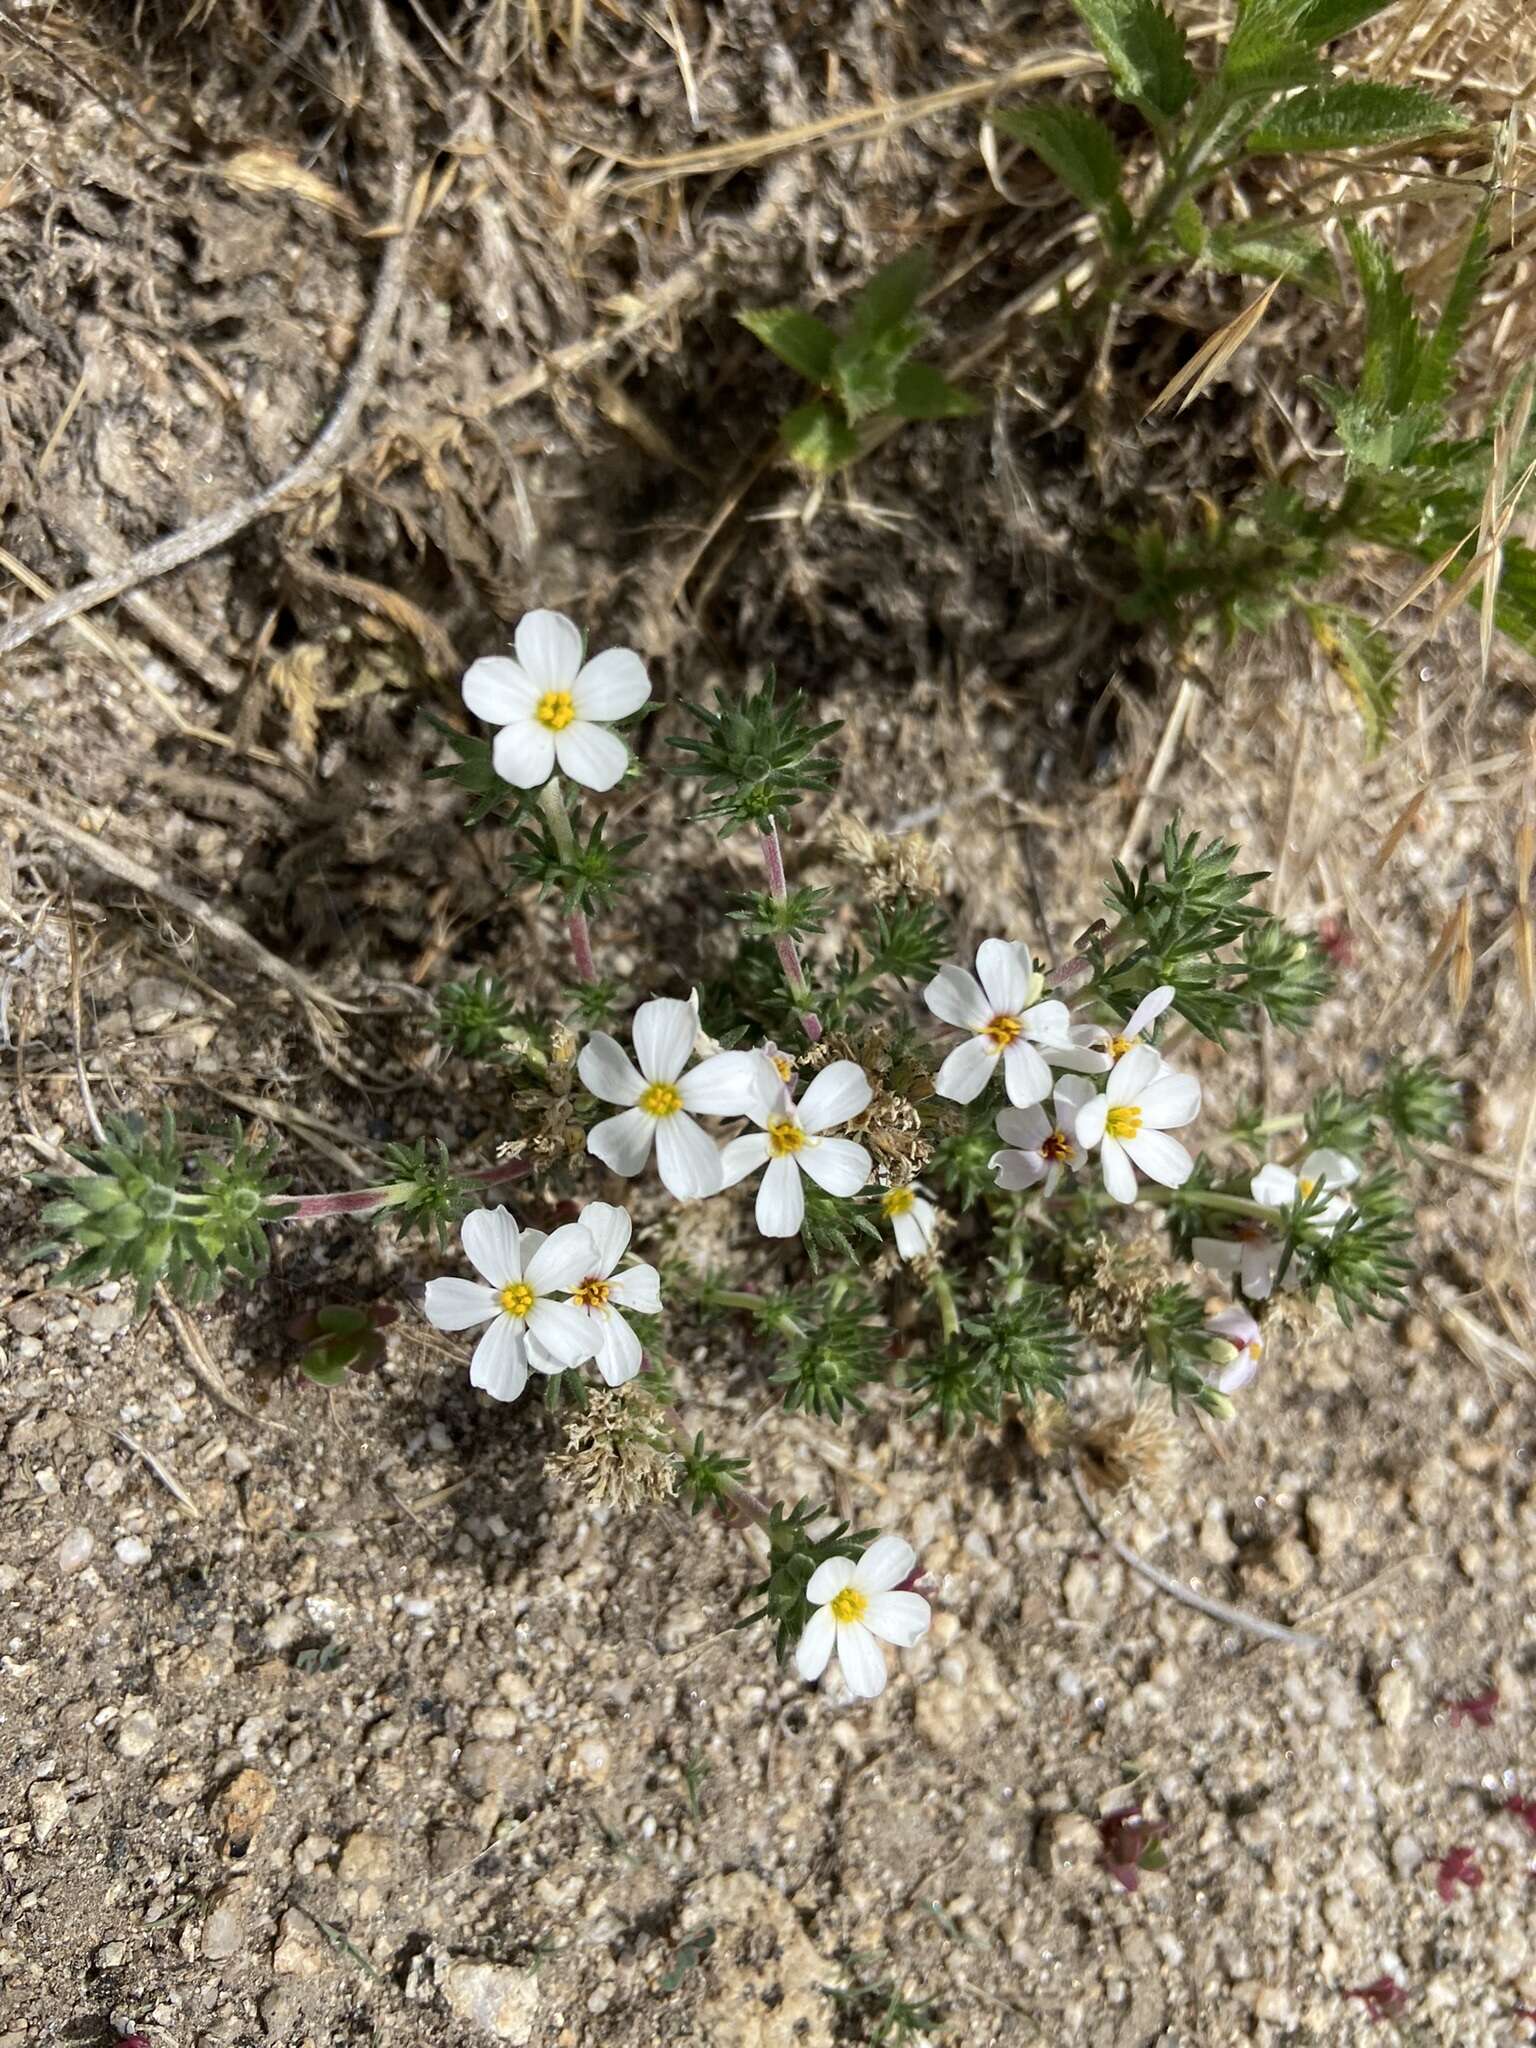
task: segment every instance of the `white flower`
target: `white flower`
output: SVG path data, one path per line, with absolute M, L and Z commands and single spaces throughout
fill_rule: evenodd
M 719 1052 L 685 1073 L 699 1024 L 694 1003 L 659 997 L 639 1006 L 631 1030 L 640 1071 L 610 1034 L 595 1032 L 581 1051 L 577 1069 L 586 1088 L 601 1101 L 624 1105 L 624 1114 L 599 1121 L 588 1134 L 587 1149 L 616 1172 L 627 1177 L 640 1173 L 655 1143 L 659 1174 L 665 1186 L 680 1201 L 716 1194 L 724 1184 L 719 1148 L 693 1120 L 693 1114 L 736 1115 L 746 1113 L 756 1099 L 761 1065 L 756 1055 L 745 1052 Z
M 641 1369 L 642 1353 L 640 1342 L 619 1310 L 627 1309 L 644 1314 L 657 1314 L 661 1308 L 659 1277 L 654 1266 L 638 1262 L 616 1271 L 631 1241 L 632 1222 L 626 1209 L 594 1201 L 584 1206 L 577 1222 L 588 1231 L 595 1249 L 594 1261 L 571 1292 L 572 1305 L 586 1316 L 594 1338 L 593 1356 L 606 1384 L 615 1387 L 635 1377 Z
M 1229 1395 L 1247 1386 L 1256 1375 L 1263 1347 L 1260 1329 L 1253 1317 L 1240 1307 L 1232 1307 L 1208 1319 L 1205 1329 L 1212 1340 L 1210 1348 L 1212 1362 L 1218 1369 L 1208 1377 L 1218 1393 Z
M 758 1230 L 767 1237 L 789 1237 L 798 1233 L 805 1213 L 801 1170 L 830 1195 L 851 1196 L 867 1183 L 874 1165 L 862 1144 L 826 1135 L 829 1128 L 847 1121 L 868 1106 L 873 1094 L 863 1070 L 851 1060 L 834 1061 L 815 1076 L 801 1101 L 795 1104 L 771 1062 L 750 1054 L 758 1063 L 761 1090 L 746 1111 L 761 1129 L 727 1143 L 721 1155 L 725 1187 L 733 1186 L 766 1162 L 768 1166 L 758 1192 L 755 1211 Z
M 1199 1263 L 1224 1276 L 1235 1277 L 1243 1294 L 1250 1300 L 1263 1300 L 1272 1293 L 1286 1247 L 1256 1219 L 1243 1219 L 1234 1226 L 1231 1239 L 1197 1237 L 1192 1240 L 1192 1254 Z M 1319 1188 L 1342 1191 L 1358 1179 L 1359 1168 L 1345 1156 L 1323 1147 L 1308 1154 L 1296 1172 L 1273 1161 L 1260 1169 L 1251 1182 L 1251 1198 L 1269 1208 L 1286 1209 L 1300 1196 L 1310 1196 Z M 1331 1193 L 1314 1218 L 1323 1227 L 1335 1228 L 1349 1211 L 1349 1201 L 1342 1193 Z M 1300 1264 L 1293 1256 L 1280 1283 L 1285 1291 L 1302 1283 Z
M 937 1211 L 934 1204 L 909 1185 L 890 1188 L 882 1197 L 880 1206 L 882 1217 L 891 1223 L 899 1256 L 908 1261 L 920 1258 L 933 1249 L 936 1239 Z
M 799 1675 L 812 1683 L 824 1672 L 835 1645 L 843 1677 L 854 1696 L 871 1700 L 883 1691 L 888 1676 L 880 1641 L 911 1648 L 928 1630 L 931 1618 L 928 1602 L 915 1592 L 893 1590 L 911 1575 L 917 1563 L 915 1550 L 899 1537 L 881 1536 L 857 1559 L 838 1557 L 823 1561 L 812 1575 L 806 1589 L 807 1600 L 816 1610 L 797 1644 L 795 1656 Z
M 1161 985 L 1145 996 L 1121 1026 L 1094 1026 L 1094 1042 L 1100 1044 L 1112 1062 L 1116 1063 L 1140 1041 L 1143 1033 L 1174 1002 L 1175 990 L 1171 985 Z
M 584 662 L 582 636 L 572 621 L 558 613 L 538 609 L 523 616 L 514 633 L 516 657 L 490 656 L 474 661 L 460 685 L 467 708 L 500 729 L 493 742 L 492 759 L 497 775 L 517 788 L 533 788 L 546 782 L 556 767 L 570 779 L 598 792 L 612 788 L 623 775 L 630 756 L 625 743 L 604 724 L 637 711 L 652 694 L 641 657 L 628 648 L 609 649 Z
M 573 1366 L 592 1356 L 597 1343 L 588 1319 L 572 1303 L 551 1298 L 574 1287 L 595 1266 L 597 1251 L 590 1232 L 579 1223 L 565 1225 L 551 1233 L 519 1229 L 509 1211 L 502 1207 L 472 1211 L 460 1228 L 463 1247 L 482 1282 L 442 1277 L 428 1282 L 424 1307 L 428 1320 L 440 1330 L 459 1331 L 490 1322 L 471 1359 L 471 1384 L 502 1401 L 516 1400 L 526 1384 L 529 1367 L 547 1374 Z
M 1044 979 L 1028 963 L 1024 949 L 1001 938 L 989 938 L 977 949 L 975 977 L 957 965 L 943 966 L 925 990 L 925 1001 L 934 1015 L 972 1035 L 946 1058 L 935 1079 L 935 1092 L 949 1100 L 969 1103 L 982 1093 L 1001 1059 L 1008 1099 L 1020 1108 L 1042 1102 L 1051 1089 L 1048 1061 L 1081 1072 L 1103 1072 L 1108 1056 L 1072 1041 L 1069 1011 L 1060 1001 L 1040 1001 Z
M 1131 1048 L 1110 1071 L 1104 1093 L 1096 1095 L 1078 1112 L 1075 1133 L 1078 1143 L 1089 1150 L 1099 1146 L 1105 1189 L 1115 1200 L 1129 1204 L 1137 1198 L 1136 1168 L 1163 1185 L 1177 1188 L 1188 1179 L 1194 1164 L 1185 1147 L 1166 1133 L 1190 1122 L 1200 1113 L 1201 1093 L 1199 1080 L 1170 1070 L 1155 1049 L 1142 1043 Z
M 1081 1168 L 1086 1155 L 1075 1134 L 1078 1113 L 1097 1092 L 1092 1081 L 1083 1076 L 1068 1074 L 1056 1079 L 1052 1105 L 1055 1115 L 1048 1115 L 1042 1105 L 1003 1109 L 996 1118 L 996 1130 L 1010 1148 L 994 1154 L 990 1162 L 1000 1188 L 1017 1193 L 1044 1182 L 1043 1194 L 1052 1195 L 1064 1174 Z

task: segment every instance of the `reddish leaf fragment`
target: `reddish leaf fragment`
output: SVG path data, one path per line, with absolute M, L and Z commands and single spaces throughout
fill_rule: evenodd
M 1104 1815 L 1098 1822 L 1104 1868 L 1128 1893 L 1138 1890 L 1140 1871 L 1162 1869 L 1167 1859 L 1161 1845 L 1167 1830 L 1164 1825 L 1144 1818 L 1138 1804 Z
M 1468 1721 L 1481 1728 L 1491 1727 L 1500 1702 L 1500 1695 L 1496 1687 L 1490 1685 L 1480 1694 L 1446 1702 L 1453 1727 Z
M 1536 1836 L 1536 1801 L 1517 1794 L 1510 1797 L 1505 1803 L 1503 1810 L 1516 1816 L 1532 1834 Z
M 1347 1990 L 1342 1995 L 1346 2000 L 1357 1999 L 1361 2001 L 1373 2021 L 1383 2021 L 1396 2016 L 1404 2009 L 1408 2001 L 1407 1989 L 1388 1975 L 1384 1974 L 1371 1984 Z
M 1443 1903 L 1452 1903 L 1456 1896 L 1456 1886 L 1459 1882 L 1470 1891 L 1476 1891 L 1484 1881 L 1484 1874 L 1476 1862 L 1471 1849 L 1463 1844 L 1448 1851 L 1439 1864 L 1436 1883 L 1438 1893 Z

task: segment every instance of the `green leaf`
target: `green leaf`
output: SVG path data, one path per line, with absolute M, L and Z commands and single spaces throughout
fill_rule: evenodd
M 1419 88 L 1349 80 L 1306 88 L 1272 108 L 1261 126 L 1247 138 L 1246 151 L 1253 156 L 1315 152 L 1411 142 L 1468 126 L 1458 110 Z
M 836 333 L 827 323 L 791 305 L 738 313 L 737 321 L 787 364 L 814 385 L 825 385 L 830 381 L 833 354 L 837 341 Z
M 1121 165 L 1115 141 L 1107 127 L 1087 111 L 1076 107 L 1041 104 L 1014 110 L 995 110 L 991 117 L 994 127 L 1033 150 L 1083 205 L 1102 213 L 1121 202 Z
M 1449 395 L 1456 359 L 1469 317 L 1478 297 L 1487 260 L 1492 193 L 1480 208 L 1447 295 L 1435 332 L 1424 350 L 1415 383 L 1415 396 L 1418 402 L 1437 405 Z
M 817 399 L 795 410 L 780 425 L 780 437 L 793 459 L 803 467 L 822 475 L 830 474 L 853 460 L 859 452 L 859 437 L 826 400 Z
M 1186 54 L 1186 40 L 1182 28 L 1156 0 L 1073 0 L 1074 6 L 1106 60 L 1118 95 L 1137 105 L 1154 123 L 1176 119 L 1195 90 L 1196 78 Z
M 1177 244 L 1186 256 L 1197 260 L 1204 254 L 1207 243 L 1206 224 L 1198 206 L 1187 194 L 1171 212 L 1170 225 Z
M 1338 300 L 1339 294 L 1336 272 L 1330 254 L 1309 226 L 1282 223 L 1273 225 L 1242 224 L 1219 227 L 1209 237 L 1202 256 L 1208 267 L 1225 273 L 1294 279 L 1315 295 L 1328 300 Z
M 1391 0 L 1239 0 L 1237 20 L 1222 69 L 1225 77 L 1249 76 L 1284 62 L 1286 56 L 1306 55 L 1381 11 Z
M 910 420 L 926 420 L 970 416 L 981 410 L 979 402 L 969 394 L 950 383 L 936 368 L 924 363 L 909 362 L 902 365 L 895 378 L 891 407 L 900 417 Z
M 923 338 L 923 327 L 916 321 L 902 320 L 873 335 L 851 333 L 838 343 L 833 355 L 833 380 L 848 422 L 853 423 L 889 410 L 893 403 L 897 376 L 904 362 Z
M 930 276 L 930 258 L 925 250 L 915 247 L 882 266 L 854 300 L 847 341 L 865 345 L 882 340 L 890 330 L 907 323 Z
M 1389 414 L 1401 413 L 1412 402 L 1423 364 L 1424 344 L 1421 329 L 1402 275 L 1382 243 L 1354 222 L 1345 222 L 1345 232 L 1365 299 L 1366 339 L 1359 392 L 1367 402 L 1385 407 Z
M 1370 752 L 1375 753 L 1387 738 L 1398 695 L 1398 677 L 1392 673 L 1397 656 L 1390 642 L 1364 618 L 1338 606 L 1306 605 L 1306 616 L 1322 651 L 1353 696 L 1364 724 Z
M 1302 0 L 1297 12 L 1296 32 L 1298 39 L 1315 48 L 1344 34 L 1384 11 L 1393 0 Z

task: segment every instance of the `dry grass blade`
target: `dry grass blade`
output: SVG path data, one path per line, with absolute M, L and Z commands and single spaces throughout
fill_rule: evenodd
M 1282 280 L 1276 279 L 1229 323 L 1207 339 L 1198 351 L 1169 381 L 1146 409 L 1145 419 L 1164 410 L 1183 394 L 1178 410 L 1181 414 L 1204 392 L 1248 339 L 1265 314 Z
M 449 635 L 438 622 L 400 593 L 358 575 L 330 570 L 312 561 L 290 558 L 290 566 L 298 576 L 383 618 L 419 643 L 433 672 L 443 676 L 456 675 L 465 667 Z
M 1469 1361 L 1485 1372 L 1493 1380 L 1507 1380 L 1536 1374 L 1536 1361 L 1529 1352 L 1467 1310 L 1464 1297 L 1457 1296 L 1446 1283 L 1430 1276 L 1424 1284 L 1436 1308 L 1439 1326 Z
M 1430 785 L 1426 783 L 1416 790 L 1385 836 L 1369 870 L 1373 875 L 1381 872 L 1416 821 L 1428 795 Z
M 292 157 L 269 144 L 260 144 L 240 151 L 213 167 L 216 174 L 243 191 L 260 196 L 280 191 L 327 210 L 355 226 L 359 221 L 357 210 L 349 198 Z
M 1470 934 L 1470 898 L 1464 895 L 1453 914 L 1448 981 L 1453 1018 L 1458 1021 L 1464 1012 L 1470 996 L 1473 974 L 1473 957 Z

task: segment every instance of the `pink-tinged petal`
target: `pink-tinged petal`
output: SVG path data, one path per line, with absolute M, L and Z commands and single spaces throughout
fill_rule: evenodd
M 1089 1149 L 1100 1143 L 1104 1133 L 1108 1107 L 1108 1095 L 1096 1093 L 1079 1109 L 1073 1128 L 1073 1135 L 1080 1146 Z
M 527 1351 L 522 1328 L 513 1318 L 501 1314 L 479 1341 L 471 1361 L 470 1384 L 499 1401 L 509 1402 L 518 1398 L 526 1384 L 528 1369 Z
M 729 1117 L 751 1114 L 759 1120 L 767 1114 L 766 1100 L 777 1097 L 782 1085 L 778 1071 L 761 1054 L 750 1051 L 726 1051 L 711 1056 L 682 1076 L 678 1084 L 685 1108 L 691 1113 Z
M 519 663 L 540 693 L 555 689 L 570 689 L 582 666 L 583 641 L 581 633 L 571 620 L 562 614 L 546 610 L 536 610 L 524 615 L 515 630 L 514 642 Z
M 837 1625 L 837 1655 L 844 1680 L 850 1692 L 857 1698 L 874 1699 L 885 1689 L 887 1674 L 884 1655 L 874 1637 L 864 1625 L 857 1623 Z
M 572 1289 L 597 1269 L 596 1247 L 589 1231 L 580 1222 L 559 1226 L 528 1259 L 524 1272 L 525 1281 L 539 1296 Z
M 427 1284 L 423 1307 L 427 1319 L 435 1328 L 445 1331 L 461 1331 L 484 1323 L 499 1312 L 499 1298 L 496 1290 L 477 1282 L 450 1277 L 430 1280 Z
M 798 1162 L 803 1172 L 830 1195 L 844 1197 L 853 1195 L 866 1185 L 873 1170 L 873 1162 L 867 1150 L 855 1142 L 834 1137 L 821 1139 L 805 1148 L 798 1156 Z
M 509 1211 L 502 1207 L 476 1209 L 465 1216 L 461 1229 L 461 1239 L 466 1256 L 490 1287 L 497 1289 L 522 1278 L 522 1254 L 517 1227 Z
M 728 1143 L 721 1149 L 722 1183 L 723 1188 L 733 1187 L 766 1162 L 770 1156 L 770 1143 L 766 1135 L 754 1133 L 744 1135 Z
M 804 1215 L 804 1192 L 797 1161 L 792 1155 L 771 1160 L 759 1186 L 755 1209 L 757 1228 L 763 1236 L 785 1238 L 798 1234 Z
M 656 1128 L 657 1166 L 661 1180 L 676 1200 L 685 1201 L 702 1199 L 720 1192 L 724 1184 L 720 1151 L 715 1142 L 685 1113 L 676 1113 L 658 1121 Z
M 1111 1071 L 1106 1086 L 1106 1096 L 1110 1106 L 1118 1106 L 1137 1101 L 1161 1072 L 1163 1063 L 1156 1049 L 1146 1045 L 1137 1045 L 1123 1055 Z
M 877 1593 L 871 1599 L 863 1620 L 865 1625 L 874 1636 L 900 1648 L 911 1648 L 926 1634 L 931 1624 L 931 1609 L 926 1599 L 914 1593 L 893 1590 Z
M 1017 945 L 1000 938 L 991 938 L 982 942 L 976 957 L 976 972 L 989 1008 L 988 1015 L 1003 1014 L 1021 1016 L 1030 1003 L 1031 974 L 1022 961 Z
M 1101 1155 L 1101 1167 L 1106 1190 L 1112 1198 L 1124 1204 L 1133 1204 L 1137 1195 L 1137 1183 L 1134 1170 L 1121 1141 L 1107 1136 L 1102 1140 Z
M 1005 1089 L 1014 1106 L 1022 1107 L 1040 1103 L 1050 1094 L 1052 1081 L 1050 1070 L 1040 1052 L 1028 1040 L 1020 1039 L 1008 1047 L 1003 1055 Z
M 658 1127 L 654 1120 L 638 1109 L 630 1109 L 617 1116 L 605 1119 L 593 1126 L 587 1137 L 587 1150 L 615 1172 L 626 1177 L 633 1177 L 642 1171 L 650 1154 L 654 1136 Z
M 609 1386 L 622 1385 L 639 1374 L 643 1361 L 643 1351 L 638 1337 L 621 1316 L 613 1311 L 602 1311 L 600 1337 L 595 1357 L 599 1372 Z
M 1051 1134 L 1052 1126 L 1049 1118 L 1039 1104 L 1021 1108 L 1009 1107 L 999 1112 L 995 1121 L 996 1133 L 1008 1146 L 1027 1151 L 1036 1151 Z
M 798 1674 L 806 1683 L 813 1683 L 820 1678 L 828 1663 L 835 1643 L 836 1623 L 828 1608 L 823 1607 L 813 1615 L 796 1647 L 795 1660 Z
M 610 1283 L 610 1300 L 620 1306 L 638 1313 L 655 1315 L 660 1312 L 662 1306 L 658 1271 L 648 1263 L 635 1263 L 616 1275 Z
M 977 1036 L 967 1040 L 955 1048 L 944 1061 L 934 1079 L 935 1092 L 945 1099 L 961 1103 L 970 1103 L 986 1089 L 1000 1055 L 988 1040 Z
M 622 1047 L 606 1032 L 594 1032 L 578 1057 L 578 1073 L 584 1086 L 601 1101 L 631 1107 L 636 1103 L 645 1086 L 644 1080 Z
M 1040 1153 L 1015 1150 L 1003 1150 L 992 1155 L 989 1163 L 1000 1189 L 1009 1192 L 1023 1192 L 1037 1185 L 1048 1177 L 1048 1164 Z
M 1134 1039 L 1147 1030 L 1168 1008 L 1174 1000 L 1175 992 L 1173 986 L 1164 984 L 1154 989 L 1137 1005 L 1123 1027 L 1120 1035 L 1128 1039 Z
M 476 716 L 494 725 L 503 726 L 532 718 L 540 693 L 517 662 L 507 657 L 489 656 L 475 661 L 466 672 L 461 682 L 461 693 L 467 708 Z
M 579 1364 L 594 1355 L 601 1340 L 601 1332 L 596 1319 L 572 1303 L 545 1298 L 538 1301 L 525 1320 L 532 1354 L 543 1352 L 553 1362 L 553 1370 L 563 1370 Z M 539 1362 L 539 1369 L 546 1372 L 552 1368 Z
M 698 1012 L 692 1003 L 673 998 L 653 998 L 638 1007 L 633 1021 L 632 1038 L 640 1070 L 649 1082 L 675 1083 L 688 1061 L 698 1031 Z
M 1260 1326 L 1244 1308 L 1234 1305 L 1209 1318 L 1207 1324 L 1209 1330 L 1240 1346 L 1250 1345 L 1261 1337 Z
M 1188 1150 L 1177 1140 L 1160 1130 L 1148 1127 L 1122 1142 L 1133 1163 L 1151 1179 L 1169 1188 L 1181 1187 L 1192 1173 L 1194 1162 Z
M 844 1557 L 834 1557 L 826 1560 L 816 1567 L 806 1587 L 806 1599 L 811 1606 L 821 1606 L 831 1601 L 853 1581 L 857 1560 Z
M 589 1202 L 583 1208 L 577 1221 L 590 1233 L 596 1252 L 595 1262 L 590 1270 L 592 1275 L 605 1278 L 613 1273 L 628 1247 L 632 1232 L 632 1222 L 627 1209 L 602 1202 Z
M 1201 1085 L 1195 1077 L 1165 1069 L 1141 1094 L 1139 1102 L 1145 1124 L 1158 1129 L 1178 1128 L 1191 1122 L 1199 1115 L 1201 1104 Z
M 844 1123 L 867 1108 L 872 1098 L 872 1089 L 864 1070 L 853 1061 L 841 1060 L 832 1063 L 815 1076 L 799 1104 L 798 1119 L 803 1129 L 814 1134 Z
M 1271 1162 L 1260 1169 L 1251 1182 L 1252 1199 L 1267 1207 L 1281 1209 L 1288 1207 L 1296 1198 L 1299 1188 L 1297 1176 L 1284 1166 Z
M 910 1544 L 900 1537 L 888 1534 L 880 1536 L 865 1549 L 856 1564 L 851 1583 L 865 1595 L 886 1591 L 899 1585 L 911 1575 L 917 1563 L 917 1553 Z
M 606 727 L 578 719 L 554 735 L 554 753 L 562 773 L 578 784 L 600 794 L 612 789 L 623 777 L 629 761 L 629 751 L 623 740 Z
M 570 690 L 579 719 L 605 722 L 620 719 L 639 709 L 651 696 L 651 686 L 644 664 L 638 654 L 627 648 L 612 648 L 597 654 L 581 668 Z
M 971 974 L 956 965 L 943 966 L 925 989 L 924 998 L 928 1009 L 942 1021 L 962 1029 L 977 1030 L 986 1024 L 993 1013 L 979 984 Z
M 496 735 L 492 745 L 492 760 L 495 771 L 504 781 L 517 788 L 534 788 L 546 782 L 554 770 L 556 754 L 554 737 L 546 727 L 531 718 L 506 724 Z
M 1199 1264 L 1218 1274 L 1228 1274 L 1237 1272 L 1242 1263 L 1245 1247 L 1237 1241 L 1202 1237 L 1192 1239 L 1192 1255 Z

